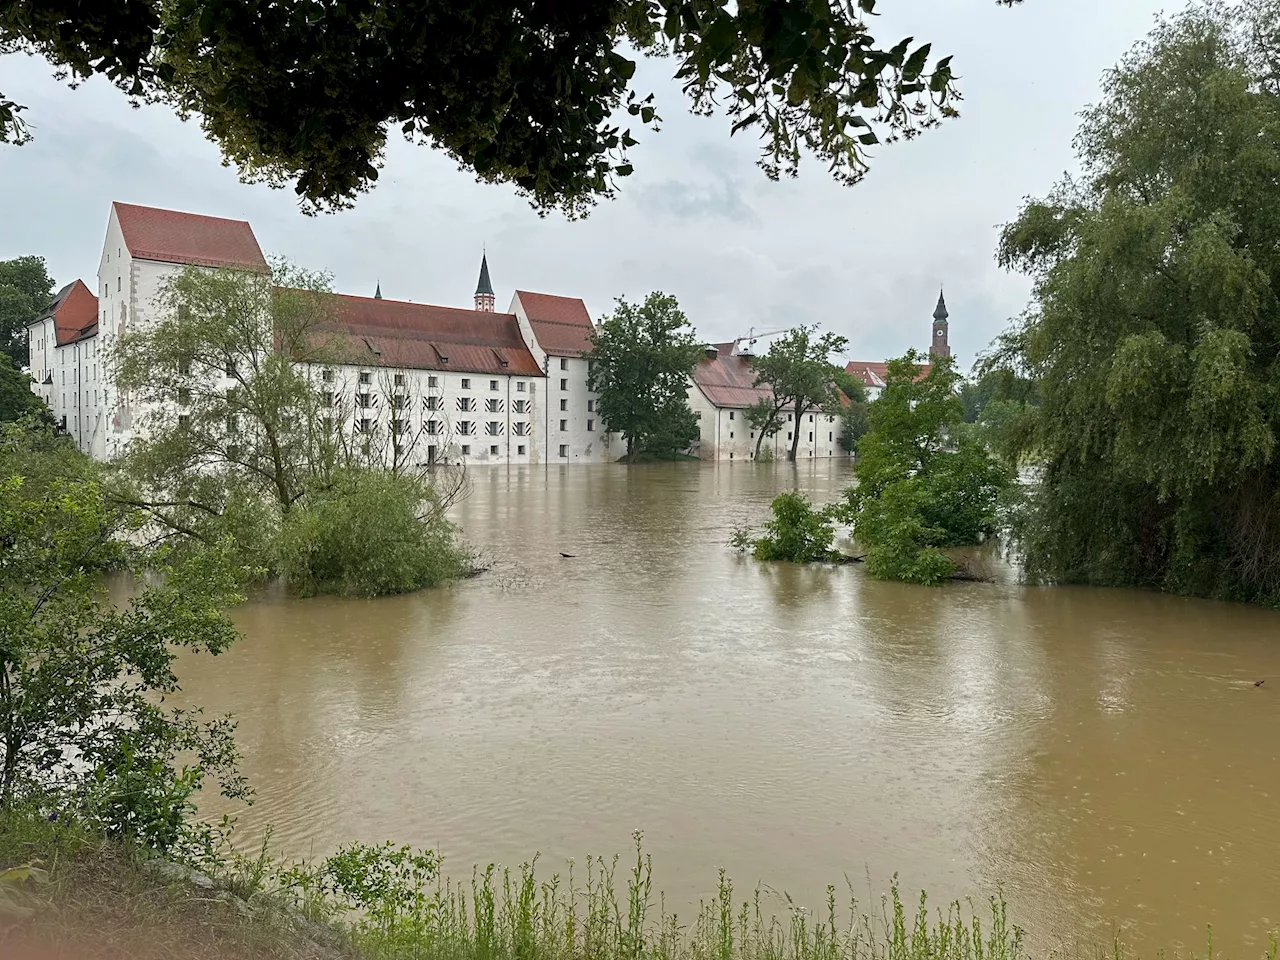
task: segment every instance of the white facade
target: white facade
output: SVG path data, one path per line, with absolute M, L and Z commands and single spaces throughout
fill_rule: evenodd
M 716 407 L 695 383 L 689 386 L 689 404 L 699 422 L 700 435 L 694 453 L 703 460 L 754 460 L 758 435 L 746 417 L 746 408 Z M 846 456 L 839 443 L 841 425 L 838 418 L 820 411 L 803 414 L 799 426 L 800 438 L 796 453 L 796 461 Z M 770 450 L 775 460 L 787 460 L 796 426 L 793 413 L 783 413 L 783 426 L 773 436 L 764 438 L 761 450 Z

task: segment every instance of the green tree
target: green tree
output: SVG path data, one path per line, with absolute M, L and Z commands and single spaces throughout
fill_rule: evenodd
M 802 416 L 816 408 L 828 410 L 835 397 L 834 384 L 840 369 L 830 361 L 831 354 L 844 351 L 848 339 L 830 332 L 815 338 L 816 328 L 801 327 L 774 339 L 766 353 L 756 358 L 752 363 L 756 373 L 756 385 L 770 387 L 775 415 L 788 408 L 795 419 L 787 459 L 794 462 L 799 441 Z M 757 458 L 759 454 L 761 436 L 757 442 Z
M 622 434 L 627 444 L 627 461 L 632 464 L 643 455 L 666 459 L 686 451 L 698 435 L 698 424 L 688 405 L 688 378 L 703 351 L 675 297 L 654 291 L 638 306 L 618 297 L 616 310 L 591 333 L 591 349 L 586 357 L 589 363 L 588 387 L 599 394 L 598 407 L 601 418 L 610 431 Z
M 25 373 L 15 367 L 7 355 L 0 354 L 0 422 L 15 421 L 28 416 L 53 424 L 54 420 L 52 413 L 42 399 L 31 391 L 31 378 Z
M 1275 451 L 1280 415 L 1280 87 L 1269 42 L 1280 19 L 1276 0 L 1255 0 L 1241 5 L 1200 4 L 1162 23 L 1105 78 L 1103 101 L 1086 112 L 1076 141 L 1084 174 L 1060 184 L 1047 199 L 1031 201 L 1001 235 L 1000 262 L 1034 276 L 1034 302 L 1022 325 L 1003 339 L 993 358 L 1036 382 L 1042 401 L 1020 447 L 1039 461 L 1041 479 L 1020 532 L 1031 578 L 1150 587 L 1203 595 L 1280 604 L 1280 499 Z
M 208 776 L 216 777 L 227 796 L 244 796 L 245 785 L 235 772 L 236 753 L 229 719 L 204 720 L 197 711 L 167 706 L 163 697 L 179 690 L 173 666 L 178 647 L 217 655 L 237 637 L 224 609 L 239 601 L 234 585 L 239 576 L 224 550 L 206 551 L 175 564 L 165 550 L 125 545 L 137 541 L 138 514 L 116 509 L 93 480 L 55 480 L 33 483 L 16 471 L 48 441 L 36 433 L 29 442 L 15 425 L 6 425 L 0 439 L 0 633 L 0 809 L 20 803 L 54 810 L 72 810 L 111 833 L 163 848 L 181 841 L 192 806 L 190 798 Z M 103 570 L 122 569 L 151 576 L 150 584 L 121 607 L 112 604 L 100 587 Z
M 755 558 L 762 561 L 784 561 L 797 563 L 830 562 L 840 559 L 840 554 L 833 549 L 835 531 L 826 510 L 816 510 L 804 494 L 797 492 L 786 492 L 777 496 L 771 503 L 771 518 L 765 522 L 762 535 L 752 538 L 747 530 L 736 531 L 731 543 L 742 550 L 750 549 Z
M 417 0 L 356 0 L 324 6 L 323 17 L 305 0 L 262 3 L 251 0 L 10 0 L 0 21 L 0 50 L 35 51 L 78 78 L 103 73 L 130 96 L 165 101 L 184 114 L 199 114 L 206 133 L 246 178 L 278 184 L 292 180 L 308 206 L 343 205 L 374 182 L 389 129 L 444 150 L 483 181 L 511 182 L 539 208 L 559 206 L 578 214 L 632 171 L 626 150 L 637 141 L 612 118 L 623 109 L 640 124 L 657 128 L 653 99 L 633 89 L 634 52 L 670 57 L 695 112 L 725 111 L 734 131 L 756 130 L 763 141 L 761 165 L 769 177 L 795 173 L 801 151 L 811 152 L 844 182 L 858 181 L 866 169 L 868 147 L 917 133 L 956 113 L 950 58 L 933 59 L 930 44 L 881 42 L 871 29 L 875 0 L 765 0 L 727 5 L 717 0 L 595 0 L 570 4 L 543 0 L 469 0 L 452 4 Z M 29 136 L 19 105 L 0 96 L 0 142 L 22 142 Z
M 0 353 L 8 356 L 16 368 L 24 369 L 28 362 L 28 348 L 26 327 L 46 310 L 53 301 L 53 280 L 49 277 L 43 257 L 25 256 L 0 262 Z
M 777 434 L 784 423 L 781 414 L 782 406 L 777 397 L 772 395 L 762 398 L 746 409 L 745 416 L 750 426 L 757 436 L 754 459 L 759 461 L 764 440 Z
M 443 479 L 383 455 L 395 446 L 349 419 L 355 398 L 345 407 L 320 377 L 329 365 L 370 361 L 367 345 L 341 334 L 327 278 L 277 261 L 270 274 L 190 268 L 172 278 L 158 294 L 159 320 L 125 333 L 112 347 L 116 388 L 145 410 L 111 493 L 121 504 L 146 513 L 180 542 L 215 544 L 229 537 L 250 565 L 290 576 L 291 588 L 306 594 L 329 590 L 370 595 L 416 589 L 465 572 L 469 564 L 443 509 L 464 492 L 461 472 L 439 471 Z M 378 523 L 375 514 L 384 508 L 397 523 Z
M 970 431 L 963 430 L 963 405 L 958 395 L 959 379 L 952 358 L 934 358 L 929 373 L 921 377 L 923 357 L 914 351 L 889 363 L 884 391 L 869 407 L 869 430 L 860 440 L 855 486 L 848 489 L 838 515 L 850 525 L 854 539 L 866 549 L 867 572 L 876 577 L 932 584 L 952 574 L 955 566 L 940 548 L 980 543 L 995 531 L 999 498 L 1011 481 L 1011 474 Z
M 842 369 L 836 366 L 833 379 L 838 392 L 833 395 L 832 400 L 828 405 L 828 412 L 840 419 L 841 426 L 839 436 L 840 448 L 846 453 L 854 453 L 857 449 L 858 443 L 869 427 L 868 412 L 869 405 L 865 384 Z

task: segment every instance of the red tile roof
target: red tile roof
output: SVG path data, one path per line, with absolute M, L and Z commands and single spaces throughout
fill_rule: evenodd
M 97 332 L 98 312 L 98 299 L 81 280 L 77 280 L 59 290 L 53 302 L 40 319 L 44 320 L 52 316 L 55 321 L 55 344 L 60 347 L 91 336 Z
M 580 356 L 590 349 L 589 335 L 594 326 L 582 299 L 536 293 L 517 290 L 516 295 L 524 309 L 539 345 L 550 355 L 570 357 Z
M 847 364 L 845 369 L 846 373 L 861 380 L 866 386 L 884 388 L 888 372 L 888 362 L 875 362 L 853 361 Z M 932 364 L 922 364 L 919 376 L 922 377 L 928 374 L 932 368 Z
M 692 374 L 692 380 L 715 407 L 744 409 L 771 395 L 769 388 L 754 386 L 755 372 L 751 366 L 749 357 L 741 355 L 732 355 L 734 343 L 710 344 L 717 352 L 715 359 L 705 356 L 699 361 Z
M 269 268 L 248 222 L 115 202 L 113 206 L 124 237 L 125 244 L 134 258 L 173 263 L 235 268 L 266 272 Z
M 515 315 L 344 295 L 338 295 L 337 319 L 342 333 L 348 336 L 354 354 L 350 361 L 390 367 L 539 377 L 544 376 L 521 336 Z

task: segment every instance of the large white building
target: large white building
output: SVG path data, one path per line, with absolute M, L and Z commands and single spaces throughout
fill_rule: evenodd
M 615 461 L 624 452 L 619 438 L 606 433 L 596 411 L 597 397 L 588 389 L 586 353 L 592 322 L 581 299 L 517 291 L 506 314 L 498 312 L 485 258 L 471 310 L 382 299 L 339 295 L 336 322 L 348 346 L 340 363 L 311 370 L 334 406 L 334 416 L 345 418 L 354 431 L 379 432 L 414 460 L 460 460 L 470 463 L 574 463 Z M 136 399 L 118 394 L 100 357 L 125 329 L 160 318 L 159 295 L 165 282 L 189 266 L 268 272 L 269 268 L 249 223 L 115 202 L 111 210 L 98 271 L 97 297 L 80 280 L 62 290 L 50 310 L 28 328 L 29 364 L 34 386 L 84 451 L 101 460 L 120 456 L 146 418 Z

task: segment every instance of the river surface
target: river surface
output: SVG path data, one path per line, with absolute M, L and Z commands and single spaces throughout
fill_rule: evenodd
M 828 882 L 878 896 L 896 871 L 905 887 L 945 898 L 1002 891 L 1038 948 L 1110 940 L 1113 926 L 1148 956 L 1161 946 L 1203 947 L 1205 924 L 1213 923 L 1215 950 L 1256 958 L 1280 920 L 1280 613 L 1127 591 L 966 583 L 931 589 L 869 580 L 861 569 L 758 564 L 725 545 L 735 524 L 762 519 L 775 492 L 797 487 L 826 502 L 850 480 L 844 463 L 785 466 L 741 464 L 474 470 L 472 495 L 456 509 L 457 520 L 493 565 L 483 577 L 415 595 L 379 600 L 261 600 L 236 612 L 247 639 L 221 658 L 185 658 L 180 671 L 191 699 L 240 717 L 239 739 L 258 802 L 240 818 L 248 839 L 273 824 L 275 844 L 290 855 L 325 854 L 347 839 L 403 842 L 442 849 L 453 872 L 468 876 L 471 862 L 517 864 L 540 851 L 549 869 L 593 853 L 626 853 L 638 828 L 671 905 L 711 896 L 720 865 L 745 889 L 761 881 L 817 907 Z

